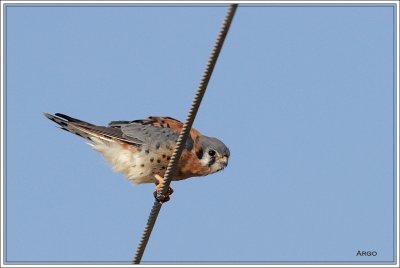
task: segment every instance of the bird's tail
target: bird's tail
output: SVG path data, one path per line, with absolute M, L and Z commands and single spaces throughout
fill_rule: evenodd
M 92 138 L 99 138 L 102 140 L 106 140 L 111 141 L 110 137 L 103 135 L 102 130 L 104 127 L 99 126 L 77 119 L 71 117 L 60 113 L 56 113 L 55 116 L 47 113 L 43 113 L 47 118 L 56 123 L 60 126 L 60 128 L 81 137 L 91 141 L 96 140 Z

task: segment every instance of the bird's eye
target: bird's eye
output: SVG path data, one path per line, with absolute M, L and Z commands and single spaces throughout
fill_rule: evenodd
M 213 155 L 214 157 L 216 153 L 215 150 L 210 149 L 208 152 L 209 156 L 213 157 Z

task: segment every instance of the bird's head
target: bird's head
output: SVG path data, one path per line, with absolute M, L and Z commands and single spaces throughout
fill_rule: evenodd
M 221 141 L 215 138 L 204 136 L 201 142 L 201 147 L 197 150 L 196 155 L 199 160 L 201 165 L 208 168 L 210 174 L 217 172 L 223 169 L 228 165 L 228 161 L 230 154 L 230 152 L 226 145 Z

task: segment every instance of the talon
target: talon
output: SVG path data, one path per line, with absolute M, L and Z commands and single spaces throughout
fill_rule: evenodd
M 162 198 L 162 200 L 157 197 L 157 192 L 156 190 L 153 194 L 155 198 L 158 202 L 163 203 L 168 202 L 170 199 L 171 198 L 167 195 L 164 196 L 164 198 Z
M 170 186 L 168 190 L 168 195 L 172 195 L 174 191 Z
M 169 196 L 175 191 L 170 187 L 169 186 L 167 193 L 164 195 L 163 196 L 162 200 L 161 200 L 157 197 L 159 192 L 161 188 L 161 184 L 162 186 L 164 182 L 164 180 L 160 175 L 156 174 L 155 177 L 157 179 L 156 186 L 156 191 L 153 192 L 153 195 L 158 202 L 163 203 L 164 203 L 170 200 L 170 198 Z
M 158 202 L 163 203 L 164 203 L 170 200 L 170 197 L 169 196 L 174 192 L 172 188 L 169 188 L 167 194 L 164 195 L 161 201 L 157 196 L 158 196 L 158 191 L 154 191 L 153 194 L 154 197 Z

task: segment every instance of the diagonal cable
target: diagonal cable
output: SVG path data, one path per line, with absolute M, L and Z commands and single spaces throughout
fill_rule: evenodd
M 193 123 L 203 97 L 210 79 L 225 39 L 237 8 L 238 4 L 231 4 L 228 10 L 221 27 L 210 55 L 202 77 L 198 87 L 193 101 L 182 129 L 179 136 L 173 153 L 164 176 L 164 182 L 161 186 L 157 194 L 157 199 L 162 201 L 167 192 L 177 165 Z M 140 262 L 157 218 L 163 202 L 156 201 L 154 203 L 144 230 L 135 253 L 133 264 L 140 264 Z

